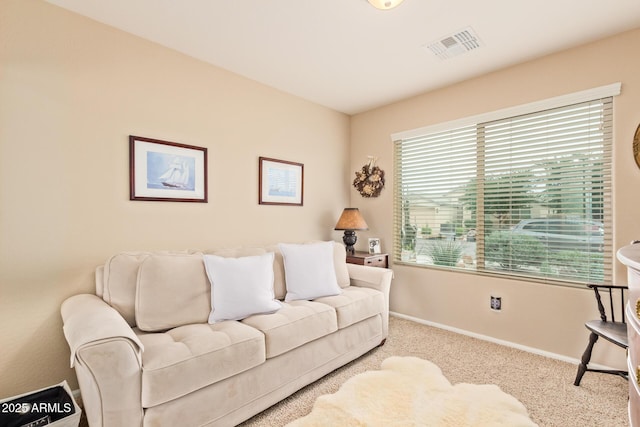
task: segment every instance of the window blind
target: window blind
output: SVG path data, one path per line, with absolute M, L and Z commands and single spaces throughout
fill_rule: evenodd
M 611 275 L 611 158 L 612 98 L 608 97 L 546 110 L 403 138 L 395 142 L 394 255 L 396 262 L 456 269 L 486 274 L 510 275 L 545 282 L 577 283 L 610 281 Z

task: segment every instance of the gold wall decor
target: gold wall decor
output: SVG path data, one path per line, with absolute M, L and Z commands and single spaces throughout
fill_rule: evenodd
M 635 161 L 638 167 L 640 167 L 640 124 L 636 130 L 633 142 L 633 152 Z
M 359 170 L 355 172 L 356 177 L 353 182 L 353 185 L 362 196 L 369 198 L 379 196 L 385 184 L 385 172 L 375 165 L 377 159 L 369 155 L 369 162 L 366 164 Z

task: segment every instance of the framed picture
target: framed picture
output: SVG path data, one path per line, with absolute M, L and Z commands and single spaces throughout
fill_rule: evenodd
M 130 200 L 192 202 L 207 202 L 207 149 L 188 145 L 135 136 L 129 136 L 130 162 Z
M 381 253 L 381 249 L 380 240 L 379 238 L 370 238 L 368 239 L 369 245 L 369 254 L 379 254 Z
M 270 205 L 288 205 L 303 206 L 303 194 L 304 168 L 303 164 L 287 161 L 263 157 L 259 157 L 259 204 Z

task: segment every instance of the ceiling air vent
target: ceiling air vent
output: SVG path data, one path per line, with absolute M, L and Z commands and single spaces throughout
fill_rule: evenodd
M 444 37 L 434 42 L 424 45 L 423 47 L 432 51 L 435 55 L 441 59 L 447 59 L 475 49 L 481 46 L 481 42 L 479 38 L 475 33 L 471 27 L 468 27 L 456 33 Z

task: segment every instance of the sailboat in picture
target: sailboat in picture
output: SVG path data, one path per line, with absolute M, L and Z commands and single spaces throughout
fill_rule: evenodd
M 176 157 L 170 165 L 168 170 L 163 173 L 159 178 L 162 185 L 169 188 L 183 189 L 187 187 L 189 182 L 190 172 L 189 167 L 187 162 Z

